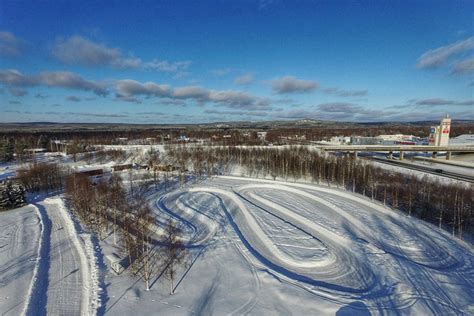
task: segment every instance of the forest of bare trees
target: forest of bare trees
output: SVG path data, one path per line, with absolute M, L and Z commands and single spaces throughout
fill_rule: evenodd
M 64 180 L 67 173 L 67 170 L 59 164 L 55 163 L 40 163 L 34 162 L 17 169 L 17 179 L 27 191 L 32 192 L 61 190 L 64 184 Z
M 99 239 L 103 239 L 112 233 L 114 244 L 119 247 L 126 258 L 128 270 L 135 276 L 139 276 L 144 282 L 147 290 L 149 290 L 151 280 L 161 274 L 169 277 L 172 290 L 169 294 L 173 294 L 173 282 L 178 268 L 182 266 L 187 255 L 187 251 L 178 237 L 179 229 L 172 221 L 167 222 L 161 229 L 166 233 L 162 235 L 157 234 L 157 225 L 154 214 L 149 206 L 147 198 L 148 190 L 152 183 L 146 178 L 141 177 L 131 182 L 132 188 L 127 192 L 120 176 L 114 175 L 107 181 L 102 181 L 94 185 L 88 177 L 82 174 L 70 174 L 66 180 L 65 193 L 68 204 L 70 208 L 86 227 L 97 235 Z
M 278 178 L 286 180 L 309 179 L 313 182 L 345 189 L 360 194 L 406 213 L 437 225 L 462 239 L 466 231 L 473 231 L 473 216 L 474 194 L 472 185 L 442 183 L 426 176 L 421 178 L 413 175 L 408 175 L 383 169 L 369 162 L 345 156 L 324 155 L 304 147 L 295 146 L 286 148 L 218 147 L 202 147 L 170 146 L 167 150 L 168 155 L 179 165 L 191 165 L 197 175 L 205 174 L 209 175 L 225 173 L 233 166 L 238 165 L 244 167 L 248 176 L 253 177 L 270 177 L 274 179 Z

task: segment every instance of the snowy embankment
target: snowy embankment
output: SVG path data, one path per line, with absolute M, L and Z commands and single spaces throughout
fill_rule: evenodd
M 100 305 L 99 273 L 90 234 L 78 234 L 74 223 L 61 198 L 56 197 L 46 199 L 35 204 L 37 210 L 41 219 L 41 235 L 34 275 L 26 300 L 23 315 L 49 314 L 54 315 L 94 315 Z
M 245 306 L 245 312 L 256 314 L 270 313 L 285 314 L 332 314 L 338 312 L 383 314 L 389 312 L 412 314 L 468 314 L 474 311 L 474 252 L 470 246 L 429 224 L 407 216 L 361 196 L 337 189 L 313 185 L 231 177 L 217 177 L 195 186 L 184 188 L 160 198 L 155 210 L 159 221 L 169 218 L 182 223 L 191 246 L 199 246 L 198 258 L 191 271 L 186 272 L 186 278 L 173 301 L 175 305 L 189 308 L 185 314 L 203 312 L 225 314 L 242 312 L 237 306 Z M 120 311 L 150 313 L 145 301 L 143 306 L 114 307 Z M 175 314 L 176 310 L 163 307 L 162 314 Z M 231 284 L 245 281 L 245 290 Z M 207 255 L 199 257 L 203 250 Z M 204 299 L 200 293 L 206 293 Z

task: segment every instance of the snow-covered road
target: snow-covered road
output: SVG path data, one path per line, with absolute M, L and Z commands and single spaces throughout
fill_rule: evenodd
M 49 259 L 50 261 L 47 294 L 47 306 L 46 311 L 48 315 L 80 315 L 82 302 L 84 300 L 82 290 L 83 286 L 82 269 L 85 262 L 81 262 L 81 258 L 79 252 L 78 245 L 74 243 L 75 233 L 70 231 L 71 227 L 66 223 L 67 219 L 62 209 L 61 201 L 57 199 L 53 200 L 49 199 L 39 205 L 39 207 L 44 207 L 51 222 L 50 241 L 50 250 Z
M 17 210 L 0 213 L 0 314 L 17 315 L 95 315 L 99 302 L 99 294 L 97 272 L 95 266 L 94 250 L 89 235 L 85 234 L 78 234 L 73 221 L 65 207 L 61 197 L 38 199 L 35 203 Z
M 375 315 L 390 311 L 397 311 L 409 314 L 432 314 L 453 315 L 474 312 L 474 255 L 471 247 L 431 225 L 396 212 L 362 197 L 336 189 L 311 185 L 227 177 L 219 177 L 195 186 L 172 193 L 160 199 L 156 210 L 159 221 L 170 217 L 182 224 L 191 245 L 223 245 L 223 239 L 230 238 L 233 249 L 237 249 L 248 260 L 248 272 L 258 287 L 265 287 L 261 271 L 266 271 L 276 277 L 283 288 L 279 295 L 280 303 L 272 302 L 271 298 L 254 296 L 249 312 L 257 314 L 270 311 L 281 313 L 281 304 L 293 305 L 286 300 L 291 291 L 297 292 L 303 289 L 312 294 L 295 311 L 317 311 L 321 314 L 333 314 L 339 307 L 355 313 L 367 310 Z M 237 301 L 245 298 L 236 296 Z

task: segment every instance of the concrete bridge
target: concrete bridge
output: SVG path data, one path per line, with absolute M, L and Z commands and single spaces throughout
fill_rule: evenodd
M 390 158 L 392 158 L 393 152 L 399 152 L 399 159 L 403 160 L 404 156 L 404 152 L 421 152 L 432 153 L 432 157 L 436 158 L 437 154 L 441 152 L 446 152 L 446 159 L 449 160 L 452 153 L 474 153 L 474 145 L 448 146 L 437 146 L 415 145 L 338 145 L 334 146 L 318 146 L 322 151 L 339 152 L 348 152 L 353 153 L 356 157 L 358 152 L 388 152 Z

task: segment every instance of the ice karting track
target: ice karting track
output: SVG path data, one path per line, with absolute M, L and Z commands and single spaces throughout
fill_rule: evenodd
M 342 306 L 350 306 L 351 312 L 380 314 L 398 312 L 413 314 L 432 314 L 445 315 L 470 313 L 474 312 L 474 255 L 471 247 L 429 224 L 396 212 L 362 197 L 339 190 L 321 186 L 227 177 L 219 177 L 194 186 L 173 192 L 155 201 L 157 217 L 159 221 L 170 217 L 182 225 L 190 248 L 196 248 L 222 243 L 228 230 L 232 230 L 235 238 L 230 238 L 242 255 L 248 258 L 250 272 L 256 279 L 254 283 L 256 287 L 261 287 L 257 271 L 267 271 L 280 282 L 310 293 L 315 301 L 323 301 Z M 257 296 L 241 312 L 260 312 L 260 303 L 268 310 L 268 302 L 260 302 Z

